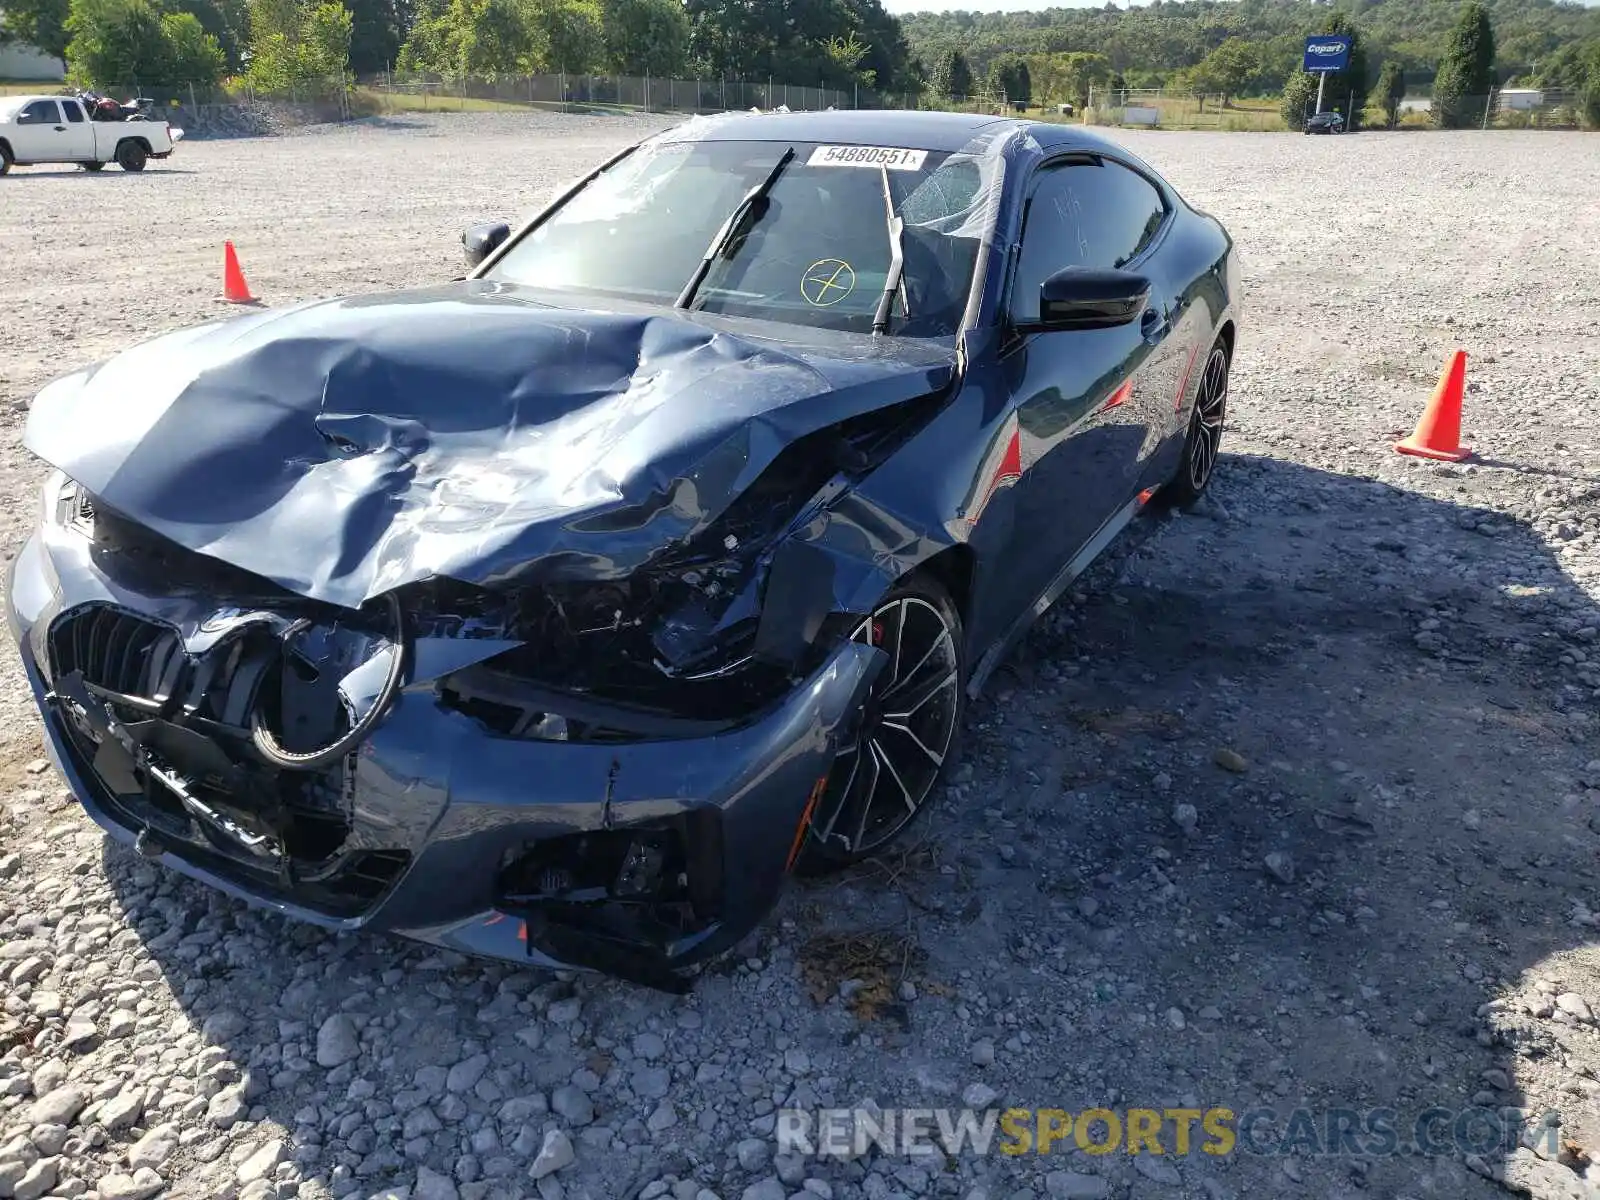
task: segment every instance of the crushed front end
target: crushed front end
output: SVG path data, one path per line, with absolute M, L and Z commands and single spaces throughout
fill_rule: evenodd
M 746 525 L 736 507 L 713 533 L 626 577 L 482 588 L 439 577 L 403 585 L 356 609 L 308 599 L 266 579 L 165 540 L 58 473 L 46 484 L 38 527 L 11 568 L 8 614 L 56 763 L 95 821 L 143 854 L 234 895 L 328 927 L 384 929 L 472 954 L 595 969 L 654 986 L 681 987 L 682 971 L 737 943 L 769 910 L 793 861 L 805 815 L 884 656 L 838 635 L 824 613 L 828 597 L 782 579 L 788 600 L 764 610 L 752 602 L 757 574 L 802 572 L 805 564 L 740 552 L 765 508 L 755 489 Z

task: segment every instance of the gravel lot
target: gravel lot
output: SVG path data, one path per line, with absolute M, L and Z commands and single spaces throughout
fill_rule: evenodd
M 519 1196 L 779 1200 L 786 1196 L 1481 1198 L 1516 1189 L 1543 1198 L 1600 1197 L 1600 1046 L 1600 720 L 1600 138 L 1560 134 L 1296 136 L 1123 133 L 1237 236 L 1250 288 L 1220 475 L 1203 515 L 1144 521 L 1034 635 L 971 710 L 967 759 L 916 845 L 853 877 L 799 886 L 748 949 L 681 998 L 461 961 L 374 936 L 336 938 L 245 909 L 109 847 L 48 771 L 8 640 L 0 683 L 0 980 L 0 1197 L 135 1200 L 149 1196 L 508 1198 Z M 269 303 L 424 282 L 457 274 L 462 225 L 528 210 L 544 191 L 660 123 L 618 118 L 461 116 L 383 122 L 251 141 L 189 143 L 141 177 L 28 169 L 0 182 L 0 544 L 16 552 L 42 472 L 16 444 L 28 398 L 47 378 L 155 332 L 217 315 L 223 238 L 234 238 L 252 288 Z M 1089 1155 L 1062 1141 L 1049 1156 L 867 1157 L 847 1163 L 772 1156 L 775 1106 L 1274 1108 L 1283 1132 L 1293 1110 L 1397 1108 L 1403 1146 L 1416 1113 L 1448 1109 L 1430 1153 L 1203 1154 Z M 1450 350 L 1470 351 L 1467 439 L 1482 459 L 1464 468 L 1399 457 L 1389 444 L 1413 424 Z M 1456 1112 L 1505 1106 L 1559 1114 L 1559 1154 L 1448 1140 Z

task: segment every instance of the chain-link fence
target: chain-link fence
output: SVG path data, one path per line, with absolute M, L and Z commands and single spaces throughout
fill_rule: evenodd
M 121 101 L 137 98 L 150 102 L 150 117 L 183 129 L 188 137 L 237 137 L 270 134 L 291 126 L 347 120 L 356 115 L 350 81 L 337 78 L 299 80 L 284 89 L 262 94 L 241 80 L 229 86 L 206 84 L 144 84 L 136 82 L 97 86 L 94 91 Z
M 357 117 L 431 111 L 517 111 L 706 113 L 748 109 L 806 111 L 853 108 L 916 108 L 921 98 L 915 93 L 887 93 L 860 87 L 841 89 L 769 79 L 765 81 L 694 79 L 555 73 L 490 78 L 388 73 L 362 78 L 303 79 L 267 94 L 240 80 L 224 85 L 150 85 L 133 82 L 96 89 L 121 100 L 137 96 L 152 101 L 153 114 L 197 136 L 236 136 L 272 132 L 287 125 L 348 120 Z
M 152 86 L 134 83 L 98 89 L 119 99 L 140 96 L 152 100 L 154 112 L 195 136 L 242 136 L 274 132 L 291 125 L 423 111 L 522 111 L 701 113 L 747 110 L 893 109 L 927 107 L 999 114 L 1028 113 L 1044 119 L 1112 126 L 1225 131 L 1285 130 L 1278 99 L 1241 98 L 1163 89 L 1091 89 L 1085 105 L 1039 97 L 1025 103 L 991 92 L 959 97 L 937 97 L 860 88 L 841 89 L 786 82 L 557 73 L 490 78 L 388 73 L 370 77 L 300 80 L 270 93 L 258 92 L 247 84 Z M 1489 95 L 1453 100 L 1448 121 L 1441 122 L 1431 97 L 1408 97 L 1401 105 L 1396 124 L 1403 128 L 1570 129 L 1583 125 L 1581 98 L 1572 91 L 1506 88 Z M 1338 113 L 1345 128 L 1354 112 L 1359 127 L 1382 128 L 1385 114 L 1353 94 L 1323 96 L 1322 111 Z M 1318 110 L 1311 98 L 1301 118 L 1287 127 L 1298 132 Z
M 1217 94 L 1161 89 L 1094 89 L 1090 90 L 1087 104 L 1082 111 L 1083 120 L 1088 124 L 1194 130 L 1262 131 L 1284 129 L 1277 101 L 1270 99 L 1244 99 Z
M 355 90 L 357 108 L 373 107 L 379 112 L 516 108 L 538 108 L 562 111 L 666 112 L 699 113 L 757 108 L 814 111 L 829 109 L 914 107 L 918 98 L 911 94 L 889 94 L 858 87 L 842 89 L 770 79 L 763 81 L 619 76 L 563 72 L 491 78 L 389 73 L 362 79 Z
M 1578 128 L 1583 124 L 1581 96 L 1575 91 L 1554 89 L 1505 88 L 1488 95 L 1460 97 L 1443 105 L 1433 97 L 1414 106 L 1401 123 L 1406 126 L 1438 126 L 1473 129 L 1544 129 L 1567 130 Z

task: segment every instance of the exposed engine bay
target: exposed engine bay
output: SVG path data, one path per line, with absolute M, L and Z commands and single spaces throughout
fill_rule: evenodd
M 544 743 L 621 744 L 723 734 L 759 718 L 822 666 L 860 615 L 837 610 L 828 556 L 786 539 L 812 521 L 918 427 L 928 408 L 902 402 L 816 431 L 791 443 L 697 535 L 663 547 L 640 566 L 610 578 L 604 564 L 586 563 L 587 578 L 558 556 L 548 570 L 489 584 L 437 577 L 408 582 L 354 608 L 297 595 L 278 582 L 174 542 L 62 475 L 52 515 L 108 580 L 161 599 L 162 617 L 99 601 L 67 608 L 49 626 L 43 659 L 53 702 L 113 811 L 134 831 L 137 849 L 153 857 L 203 846 L 221 871 L 331 918 L 360 916 L 382 897 L 412 860 L 413 849 L 364 827 L 359 798 L 362 748 L 407 691 L 495 737 Z M 692 806 L 668 820 L 615 830 L 606 807 L 596 830 L 521 843 L 504 854 L 494 891 L 496 909 L 539 926 L 541 944 L 641 981 L 676 987 L 675 977 L 646 970 L 626 948 L 647 940 L 661 949 L 715 933 L 721 909 L 722 821 Z

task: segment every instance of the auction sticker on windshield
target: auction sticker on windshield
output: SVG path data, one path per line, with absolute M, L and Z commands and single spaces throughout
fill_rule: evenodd
M 894 170 L 920 171 L 927 156 L 927 151 L 902 148 L 862 146 L 818 146 L 807 161 L 808 166 L 883 168 Z

